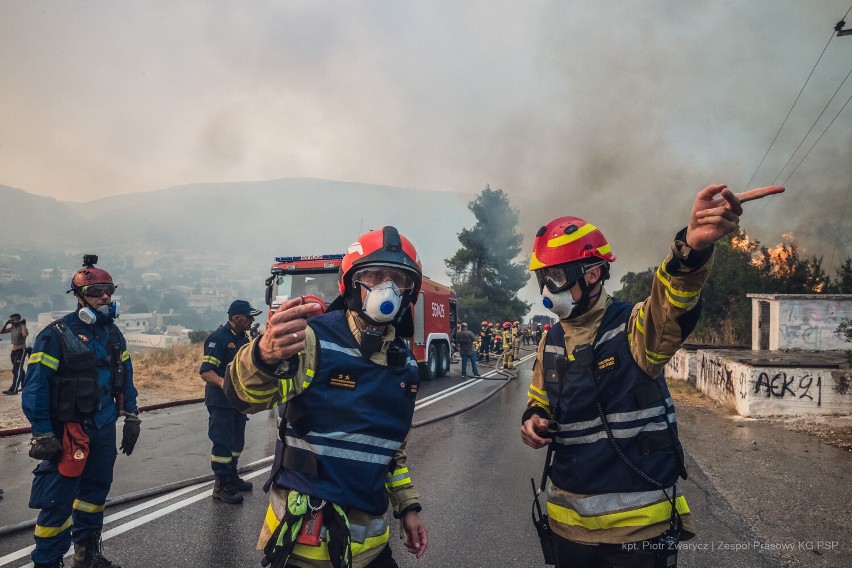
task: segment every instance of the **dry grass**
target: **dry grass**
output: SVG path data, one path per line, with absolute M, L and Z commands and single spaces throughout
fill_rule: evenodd
M 176 347 L 172 349 L 152 351 L 139 354 L 132 354 L 134 373 L 134 383 L 140 394 L 140 405 L 154 403 L 153 399 L 179 400 L 204 397 L 204 384 L 198 372 L 203 356 L 203 344 Z
M 678 405 L 709 409 L 725 412 L 731 414 L 736 414 L 733 410 L 724 406 L 712 399 L 685 380 L 668 380 L 666 383 L 674 401 Z

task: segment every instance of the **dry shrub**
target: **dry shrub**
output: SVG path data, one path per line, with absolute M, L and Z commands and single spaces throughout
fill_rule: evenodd
M 702 319 L 708 320 L 689 336 L 688 342 L 693 343 L 699 343 L 713 345 L 750 345 L 750 338 L 743 338 L 736 330 L 736 326 L 733 320 L 729 317 L 725 317 L 721 319 L 714 319 L 712 325 L 709 320 L 713 319 L 707 314 L 703 314 Z
M 198 372 L 203 356 L 203 343 L 194 345 L 178 346 L 170 349 L 154 350 L 142 353 L 131 354 L 134 371 L 134 383 L 141 396 L 147 391 L 156 391 L 168 395 L 176 400 L 180 398 L 193 398 L 202 397 L 204 393 L 204 383 Z

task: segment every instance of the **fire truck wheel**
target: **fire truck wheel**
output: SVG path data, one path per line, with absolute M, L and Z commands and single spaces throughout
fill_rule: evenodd
M 449 351 L 447 345 L 441 344 L 438 349 L 438 363 L 437 376 L 442 377 L 446 376 L 449 372 L 450 364 Z
M 439 368 L 438 351 L 435 344 L 431 344 L 428 349 L 426 367 L 426 374 L 425 378 L 429 380 L 434 380 L 438 375 Z

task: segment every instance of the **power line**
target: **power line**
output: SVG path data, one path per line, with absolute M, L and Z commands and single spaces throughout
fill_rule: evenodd
M 771 149 L 774 145 L 802 94 L 819 63 L 820 62 L 836 32 L 833 29 L 822 51 L 801 88 L 798 94 L 777 131 L 770 144 L 745 187 L 745 189 L 750 188 L 755 178 Z M 852 11 L 852 5 L 841 20 L 845 20 L 846 16 Z
M 850 96 L 831 121 L 824 129 L 820 135 L 814 143 L 813 143 L 808 151 L 797 164 L 796 166 L 785 179 L 782 185 L 784 185 L 796 171 L 801 164 L 808 156 L 813 149 L 825 134 L 830 126 L 831 126 L 846 107 L 852 98 L 852 94 Z
M 849 196 L 852 191 L 852 173 L 850 173 L 850 177 L 847 189 L 847 193 L 845 197 L 843 207 L 842 207 L 838 223 L 838 230 L 842 225 L 843 221 L 847 204 L 849 200 Z M 835 256 L 838 250 L 838 243 L 835 241 L 829 265 L 829 272 L 833 269 L 833 265 Z
M 835 98 L 842 87 L 846 82 L 852 72 L 852 67 L 845 77 L 824 107 L 818 117 L 817 117 L 808 131 L 804 136 L 780 170 L 776 177 L 773 179 L 772 184 L 775 184 L 780 177 L 784 170 L 799 150 L 804 142 L 813 130 L 817 123 Z
M 757 174 L 771 149 L 777 140 L 781 132 L 814 72 L 816 68 L 823 56 L 834 35 L 834 31 L 832 31 L 829 38 L 824 47 L 819 57 L 813 67 L 790 108 L 767 149 L 758 165 L 745 187 L 745 189 L 750 188 Z

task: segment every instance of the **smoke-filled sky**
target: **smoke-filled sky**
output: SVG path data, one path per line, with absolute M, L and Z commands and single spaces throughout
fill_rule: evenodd
M 849 11 L 852 0 L 590 1 L 423 0 L 329 1 L 304 0 L 231 2 L 199 0 L 89 1 L 6 0 L 0 4 L 0 183 L 62 200 L 84 202 L 106 196 L 149 191 L 186 183 L 312 177 L 476 194 L 486 183 L 506 191 L 521 208 L 521 232 L 528 233 L 556 215 L 572 214 L 588 218 L 606 231 L 621 258 L 653 248 L 650 264 L 663 254 L 669 237 L 685 223 L 695 191 L 712 182 L 724 182 L 741 191 L 750 180 L 824 48 L 825 53 L 751 185 L 783 182 L 835 115 L 835 121 L 786 184 L 789 192 L 748 206 L 742 226 L 770 242 L 784 232 L 814 233 L 814 226 L 827 219 L 849 228 L 848 184 L 852 173 L 852 103 L 836 115 L 852 93 L 852 81 L 843 82 L 852 64 L 852 36 L 832 37 L 834 24 Z M 838 88 L 837 95 L 787 168 L 781 169 Z

